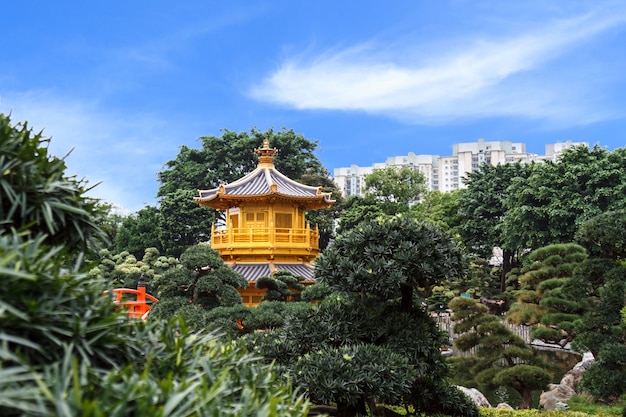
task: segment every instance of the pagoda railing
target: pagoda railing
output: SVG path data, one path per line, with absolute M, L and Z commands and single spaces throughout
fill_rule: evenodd
M 319 249 L 319 232 L 317 226 L 315 229 L 305 228 L 236 228 L 218 229 L 213 224 L 211 244 L 214 249 L 257 247 L 265 245 L 278 248 L 304 248 Z

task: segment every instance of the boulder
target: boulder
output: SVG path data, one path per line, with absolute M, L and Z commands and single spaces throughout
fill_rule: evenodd
M 577 393 L 572 388 L 567 385 L 561 384 L 549 384 L 549 391 L 543 392 L 540 396 L 539 405 L 546 410 L 555 410 L 557 407 L 557 403 L 566 403 L 570 398 Z
M 587 351 L 583 356 L 581 360 L 569 371 L 565 374 L 561 380 L 560 384 L 567 385 L 575 391 L 577 391 L 578 384 L 579 384 L 583 374 L 595 361 L 595 359 L 591 353 Z
M 513 407 L 508 404 L 509 403 L 499 403 L 496 407 L 496 409 L 500 409 L 513 410 Z
M 478 407 L 491 407 L 490 403 L 484 395 L 480 391 L 475 388 L 468 388 L 460 386 L 457 386 L 457 388 L 470 398 Z
M 582 378 L 582 374 L 596 361 L 590 352 L 584 354 L 582 359 L 569 371 L 564 375 L 559 384 L 550 384 L 548 391 L 542 393 L 540 397 L 539 405 L 548 410 L 553 410 L 558 409 L 563 410 L 567 408 L 567 401 L 577 393 L 577 388 L 579 383 Z

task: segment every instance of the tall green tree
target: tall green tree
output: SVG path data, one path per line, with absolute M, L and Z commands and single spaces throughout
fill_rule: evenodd
M 626 199 L 618 197 L 626 195 L 626 148 L 617 149 L 612 152 L 598 146 L 589 149 L 583 145 L 564 151 L 562 155 L 556 162 L 550 161 L 532 165 L 530 173 L 526 179 L 520 178 L 513 182 L 505 204 L 508 208 L 503 225 L 506 247 L 535 249 L 555 243 L 565 243 L 574 241 L 575 232 L 583 222 L 604 212 L 626 208 Z
M 551 374 L 546 370 L 547 364 L 540 360 L 532 348 L 526 344 L 524 340 L 515 334 L 503 324 L 497 316 L 488 313 L 488 307 L 474 299 L 459 297 L 452 299 L 449 305 L 453 312 L 453 316 L 455 321 L 454 332 L 461 335 L 455 339 L 454 344 L 456 348 L 462 351 L 468 351 L 476 349 L 476 353 L 468 357 L 456 357 L 454 367 L 467 375 L 471 375 L 476 383 L 485 387 L 509 386 L 518 391 L 522 399 L 520 408 L 525 409 L 530 408 L 532 404 L 532 390 L 543 390 L 551 380 Z
M 146 206 L 138 211 L 122 218 L 120 226 L 114 241 L 115 243 L 113 252 L 118 253 L 127 251 L 139 259 L 143 255 L 146 248 L 152 247 L 156 248 L 160 252 L 164 252 L 161 237 L 161 228 L 158 226 L 160 222 L 160 213 L 158 208 L 150 206 Z
M 335 202 L 332 207 L 326 209 L 314 210 L 306 212 L 306 219 L 313 225 L 317 225 L 319 230 L 319 241 L 320 249 L 324 250 L 335 236 L 335 224 L 343 208 L 344 199 L 340 191 L 330 177 L 315 173 L 306 173 L 300 177 L 299 182 L 306 185 L 322 187 L 322 192 L 331 192 L 331 197 Z
M 339 219 L 337 234 L 344 234 L 354 228 L 359 224 L 363 222 L 368 222 L 377 218 L 387 216 L 387 215 L 380 203 L 371 196 L 365 196 L 363 197 L 354 195 L 349 197 L 344 201 L 342 210 Z
M 493 255 L 494 246 L 502 249 L 502 271 L 500 277 L 500 289 L 503 293 L 506 288 L 506 274 L 511 270 L 517 254 L 522 247 L 508 244 L 503 233 L 503 221 L 510 208 L 506 205 L 507 199 L 511 191 L 510 187 L 516 181 L 523 181 L 529 174 L 530 167 L 518 163 L 496 165 L 482 164 L 478 170 L 467 174 L 464 180 L 467 188 L 460 191 L 459 204 L 459 216 L 462 220 L 459 231 L 469 251 L 476 256 L 489 261 Z
M 365 194 L 373 197 L 381 203 L 388 214 L 393 214 L 408 211 L 411 205 L 419 200 L 426 193 L 427 189 L 424 175 L 414 167 L 404 166 L 399 167 L 395 166 L 390 166 L 380 169 L 376 169 L 370 174 L 365 177 Z
M 450 229 L 454 232 L 457 232 L 459 227 L 465 223 L 466 219 L 461 217 L 459 212 L 460 206 L 460 202 L 461 190 L 453 190 L 449 192 L 443 192 L 436 190 L 434 191 L 426 192 L 421 200 L 415 204 L 411 206 L 410 211 L 411 216 L 421 221 L 428 221 Z
M 576 324 L 577 337 L 572 344 L 579 351 L 592 351 L 597 361 L 583 376 L 581 386 L 603 401 L 613 401 L 626 392 L 626 365 L 623 359 L 626 354 L 626 325 L 623 319 L 623 313 L 626 309 L 626 235 L 626 210 L 618 210 L 603 213 L 584 222 L 576 233 L 576 240 L 587 248 L 591 256 L 572 280 L 570 291 L 571 296 L 586 299 L 591 305 L 590 309 Z

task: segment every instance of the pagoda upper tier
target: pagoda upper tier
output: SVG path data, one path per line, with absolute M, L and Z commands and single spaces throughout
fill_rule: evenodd
M 220 210 L 226 210 L 233 207 L 238 207 L 247 202 L 253 202 L 257 203 L 269 201 L 284 200 L 296 205 L 305 210 L 311 210 L 331 207 L 334 202 L 331 197 L 331 193 L 322 192 L 322 187 L 309 186 L 297 182 L 277 171 L 274 165 L 274 155 L 278 152 L 276 148 L 269 148 L 269 142 L 266 138 L 263 143 L 263 147 L 254 150 L 259 156 L 259 162 L 257 168 L 240 179 L 228 184 L 222 184 L 215 188 L 207 190 L 199 190 L 199 196 L 193 199 L 202 206 L 208 206 Z

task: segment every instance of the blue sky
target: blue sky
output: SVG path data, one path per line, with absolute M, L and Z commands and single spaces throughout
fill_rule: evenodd
M 287 127 L 319 143 L 317 155 L 330 172 L 337 167 L 383 162 L 388 156 L 415 154 L 451 155 L 452 144 L 477 140 L 525 142 L 529 152 L 544 153 L 545 144 L 572 140 L 598 144 L 612 150 L 626 145 L 626 1 L 482 1 L 478 0 L 310 1 L 219 1 L 201 0 L 71 1 L 25 0 L 0 3 L 0 112 L 11 113 L 13 122 L 24 121 L 53 139 L 49 150 L 59 157 L 74 149 L 67 161 L 70 173 L 86 178 L 90 184 L 101 182 L 90 194 L 134 211 L 156 203 L 157 175 L 167 161 L 175 158 L 181 145 L 199 147 L 198 136 L 221 135 L 221 129 L 236 131 Z

